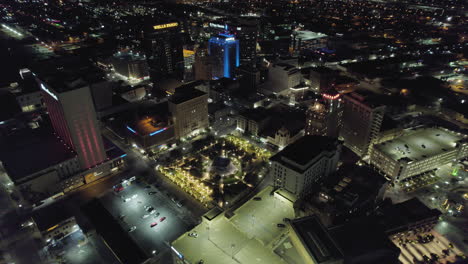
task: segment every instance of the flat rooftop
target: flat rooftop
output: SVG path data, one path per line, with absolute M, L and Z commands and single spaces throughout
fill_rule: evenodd
M 52 129 L 44 126 L 36 129 L 23 129 L 15 134 L 4 138 L 0 143 L 0 159 L 3 163 L 11 179 L 16 182 L 22 178 L 67 160 L 75 157 L 76 153 L 66 145 L 54 134 Z
M 294 219 L 294 214 L 293 203 L 276 194 L 270 195 L 274 188 L 270 186 L 262 190 L 256 197 L 262 198 L 258 201 L 252 199 L 248 201 L 234 212 L 234 216 L 229 219 L 222 214 L 217 215 L 211 221 L 204 219 L 202 223 L 178 238 L 172 244 L 175 250 L 181 253 L 188 262 L 193 263 L 203 260 L 205 264 L 211 264 L 222 263 L 227 264 L 250 263 L 289 263 L 274 252 L 274 246 L 278 244 L 283 238 L 288 229 L 276 227 L 278 223 L 283 223 L 283 218 L 287 218 Z M 188 233 L 197 233 L 199 237 L 189 237 Z
M 81 209 L 93 225 L 98 233 L 100 234 L 108 246 L 114 253 L 122 263 L 135 264 L 139 264 L 149 258 L 144 252 L 130 236 L 128 232 L 122 228 L 118 222 L 97 198 L 93 200 L 82 206 Z
M 291 221 L 291 225 L 293 229 L 301 239 L 311 255 L 319 263 L 324 263 L 336 259 L 340 259 L 344 256 L 341 251 L 336 244 L 326 229 L 319 220 L 317 216 L 310 216 Z
M 168 124 L 164 121 L 160 119 L 159 119 L 155 116 L 145 116 L 140 119 L 134 122 L 132 128 L 136 130 L 140 136 L 146 136 L 155 133 L 161 132 L 165 130 Z
M 53 227 L 63 221 L 69 219 L 74 216 L 72 212 L 65 205 L 61 203 L 54 203 L 50 205 L 40 209 L 33 212 L 32 216 L 37 226 L 40 231 L 45 231 L 48 229 Z
M 305 31 L 294 31 L 294 34 L 298 36 L 297 37 L 303 40 L 304 41 L 316 39 L 318 39 L 322 38 L 327 37 L 327 35 L 319 32 Z
M 189 86 L 182 86 L 177 88 L 176 87 L 175 93 L 170 97 L 169 101 L 175 104 L 180 104 L 193 99 L 206 95 L 204 92 Z
M 421 160 L 453 150 L 457 147 L 457 143 L 467 138 L 467 136 L 441 128 L 420 128 L 415 130 L 409 130 L 402 136 L 396 139 L 384 142 L 374 146 L 375 148 L 389 156 L 395 160 L 405 159 L 409 161 L 417 161 Z
M 272 157 L 271 159 L 280 162 L 284 162 L 284 158 L 288 160 L 292 161 L 300 165 L 305 166 L 309 162 L 318 156 L 321 152 L 326 151 L 332 151 L 336 149 L 338 144 L 338 140 L 328 137 L 320 136 L 316 136 L 306 135 L 289 145 L 281 151 Z

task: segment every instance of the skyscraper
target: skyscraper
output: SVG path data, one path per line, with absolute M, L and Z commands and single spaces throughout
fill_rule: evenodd
M 258 33 L 257 24 L 253 23 L 248 23 L 235 22 L 231 23 L 228 23 L 228 29 L 230 33 L 234 34 L 239 41 L 240 55 L 240 64 L 243 65 L 255 66 L 256 62 L 257 37 Z
M 240 57 L 239 40 L 236 40 L 234 35 L 222 33 L 217 36 L 213 37 L 209 40 L 208 49 L 209 55 L 211 56 L 213 63 L 213 78 L 234 78 L 234 69 L 240 65 Z
M 240 58 L 240 64 L 244 66 L 255 66 L 256 59 L 258 27 L 257 22 L 241 19 L 237 19 L 224 23 L 218 23 L 214 22 L 209 24 L 211 34 L 217 34 L 227 32 L 235 36 L 236 39 L 239 40 Z
M 322 94 L 322 98 L 318 100 L 312 105 L 310 107 L 306 113 L 306 124 L 305 133 L 308 135 L 315 135 L 326 136 L 336 138 L 339 136 L 339 133 L 342 126 L 343 104 L 340 94 L 335 91 L 329 91 L 326 93 Z
M 183 74 L 184 63 L 183 54 L 183 43 L 178 22 L 172 22 L 170 23 L 153 25 L 143 30 L 143 47 L 150 66 L 156 73 L 158 78 L 163 78 L 169 75 L 174 75 L 181 78 Z
M 365 95 L 357 92 L 352 93 L 344 96 L 343 128 L 341 135 L 344 139 L 344 145 L 351 149 L 354 152 L 361 157 L 366 156 L 373 141 L 379 133 L 385 111 L 385 106 L 383 105 L 377 104 Z
M 93 167 L 104 162 L 107 158 L 98 125 L 94 106 L 89 86 L 87 82 L 80 78 L 72 79 L 67 79 L 62 76 L 54 76 L 55 78 L 38 80 L 47 109 L 54 129 L 57 135 L 69 146 L 77 153 L 81 168 L 86 169 Z

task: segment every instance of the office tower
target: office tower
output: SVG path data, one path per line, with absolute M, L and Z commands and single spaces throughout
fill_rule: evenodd
M 342 126 L 343 104 L 340 94 L 335 91 L 331 90 L 326 93 L 322 94 L 322 98 L 318 100 L 312 105 L 310 107 L 306 113 L 306 127 L 305 131 L 306 135 L 313 135 L 326 136 L 336 138 L 339 136 L 339 133 Z
M 63 76 L 55 76 L 55 78 L 44 78 L 38 80 L 49 115 L 54 129 L 57 135 L 70 147 L 77 153 L 80 165 L 82 169 L 87 169 L 102 163 L 107 159 L 97 121 L 89 84 L 80 78 L 68 79 Z
M 328 137 L 318 136 L 308 136 L 306 135 L 288 146 L 271 158 L 273 178 L 275 187 L 283 189 L 300 198 L 309 194 L 313 185 L 321 183 L 322 179 L 328 176 L 332 173 L 336 171 L 341 151 L 342 143 L 336 139 Z
M 337 72 L 329 68 L 323 67 L 315 67 L 317 68 L 312 68 L 309 75 L 310 85 L 312 90 L 318 93 L 322 93 L 330 89 L 336 76 L 338 75 Z
M 157 74 L 156 79 L 164 78 L 171 75 L 182 78 L 184 65 L 183 58 L 183 43 L 178 22 L 172 22 L 170 23 L 153 25 L 145 30 L 143 33 L 143 47 L 150 66 Z
M 200 90 L 190 87 L 186 88 L 180 88 L 176 89 L 174 95 L 169 100 L 169 109 L 172 115 L 176 139 L 178 139 L 201 132 L 201 131 L 209 126 L 208 119 L 208 95 Z
M 363 93 L 354 92 L 344 97 L 343 127 L 341 131 L 341 135 L 344 139 L 344 145 L 351 149 L 354 152 L 361 157 L 365 157 L 368 153 L 370 147 L 380 130 L 385 111 L 385 106 L 373 102 L 371 97 L 367 96 Z
M 234 78 L 234 69 L 240 65 L 240 59 L 239 40 L 236 40 L 234 35 L 226 34 L 222 33 L 214 37 L 209 40 L 208 49 L 209 54 L 213 61 L 213 78 Z
M 240 65 L 246 65 L 255 66 L 256 62 L 257 37 L 258 33 L 257 25 L 254 23 L 246 23 L 235 22 L 231 23 L 227 23 L 229 32 L 235 35 L 235 38 L 239 40 L 240 56 Z
M 195 60 L 193 68 L 195 81 L 196 80 L 213 80 L 212 76 L 213 70 L 212 72 L 213 65 L 211 56 L 208 55 L 208 51 L 206 45 L 202 46 L 201 44 L 196 50 L 195 55 Z

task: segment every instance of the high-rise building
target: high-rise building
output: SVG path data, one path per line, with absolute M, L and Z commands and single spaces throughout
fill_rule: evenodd
M 378 136 L 385 112 L 385 106 L 374 102 L 369 97 L 362 93 L 354 92 L 344 97 L 343 127 L 341 131 L 341 135 L 344 140 L 344 145 L 351 149 L 354 152 L 361 157 L 365 157 L 368 153 L 369 149 L 372 144 L 374 139 Z
M 336 171 L 341 151 L 342 143 L 336 139 L 328 137 L 318 136 L 304 136 L 288 146 L 269 159 L 272 161 L 272 173 L 275 187 L 281 188 L 289 192 L 299 198 L 309 194 L 313 185 L 318 184 L 326 177 Z
M 212 80 L 212 72 L 213 74 L 212 67 L 213 67 L 212 58 L 208 55 L 208 51 L 206 45 L 200 45 L 196 50 L 195 54 L 193 70 L 194 72 L 194 76 L 195 80 Z
M 337 72 L 329 68 L 323 67 L 318 67 L 316 68 L 312 68 L 309 75 L 310 85 L 312 90 L 318 93 L 322 93 L 327 90 L 331 88 L 334 80 L 337 75 L 338 75 Z
M 240 64 L 246 66 L 255 66 L 256 58 L 258 29 L 257 22 L 245 20 L 237 20 L 229 21 L 225 23 L 216 23 L 218 22 L 209 23 L 209 32 L 214 35 L 227 32 L 234 35 L 237 40 L 239 40 L 240 58 Z
M 239 67 L 240 63 L 240 57 L 239 40 L 236 39 L 234 35 L 233 35 L 223 33 L 211 38 L 208 45 L 208 51 L 213 63 L 213 78 L 234 78 L 234 71 L 236 67 Z
M 305 133 L 309 135 L 330 136 L 328 137 L 338 138 L 340 130 L 342 126 L 343 107 L 343 103 L 339 93 L 335 91 L 331 90 L 326 93 L 322 94 L 322 98 L 318 100 L 312 105 L 310 107 L 306 113 L 306 124 Z
M 192 87 L 185 88 L 177 88 L 172 96 L 169 100 L 169 109 L 172 115 L 176 140 L 199 132 L 209 126 L 208 117 L 208 96 L 206 93 Z
M 256 23 L 246 23 L 235 22 L 231 23 L 228 23 L 228 29 L 230 33 L 234 34 L 239 41 L 240 51 L 240 65 L 246 65 L 255 66 L 256 62 L 257 51 L 257 41 L 258 29 Z
M 40 86 L 47 109 L 54 129 L 57 135 L 71 148 L 77 153 L 79 162 L 82 169 L 87 169 L 103 163 L 107 158 L 102 139 L 98 125 L 93 101 L 88 83 L 81 78 L 77 78 L 69 79 L 63 76 L 53 76 L 53 78 L 38 78 L 37 80 Z
M 170 75 L 182 78 L 184 66 L 183 51 L 183 43 L 178 22 L 170 22 L 172 23 L 150 25 L 152 26 L 143 30 L 143 48 L 149 63 L 150 68 L 156 72 L 158 78 L 164 78 Z

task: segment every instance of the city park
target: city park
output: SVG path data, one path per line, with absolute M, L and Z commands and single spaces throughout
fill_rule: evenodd
M 158 166 L 157 169 L 160 173 L 168 178 L 201 203 L 208 207 L 216 205 L 223 207 L 227 205 L 238 197 L 244 192 L 254 187 L 261 179 L 266 170 L 266 166 L 271 155 L 270 152 L 253 144 L 246 139 L 231 135 L 217 138 L 208 137 L 192 142 L 192 152 L 177 158 L 165 165 Z

